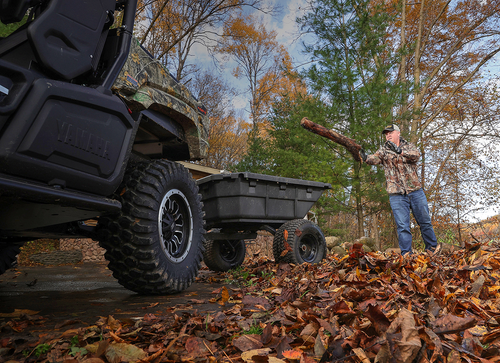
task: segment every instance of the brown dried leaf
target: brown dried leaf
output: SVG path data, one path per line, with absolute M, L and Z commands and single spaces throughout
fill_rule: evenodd
M 191 336 L 186 340 L 185 347 L 188 354 L 194 357 L 202 357 L 210 353 L 209 351 L 207 342 L 203 339 L 202 338 L 194 337 Z
M 146 358 L 147 354 L 143 350 L 139 348 L 134 345 L 125 343 L 117 343 L 113 344 L 110 344 L 106 350 L 105 355 L 108 361 L 111 363 L 129 362 L 133 363 Z
M 370 363 L 370 359 L 367 356 L 363 349 L 359 348 L 357 348 L 353 349 L 353 351 L 360 360 L 363 363 Z
M 319 324 L 322 327 L 332 335 L 334 338 L 337 333 L 336 329 L 328 322 L 325 320 L 320 318 L 316 318 L 316 320 Z
M 260 337 L 259 335 L 252 334 L 250 335 L 243 335 L 237 338 L 233 339 L 232 344 L 234 346 L 239 349 L 243 352 L 250 350 L 257 349 L 259 349 L 263 347 L 263 343 L 261 342 Z
M 334 314 L 354 314 L 354 311 L 349 307 L 345 301 L 341 301 L 331 306 L 331 309 Z
M 317 331 L 318 331 L 318 327 L 317 323 L 308 323 L 303 329 L 300 334 L 302 336 L 309 336 L 316 335 Z
M 288 242 L 285 239 L 284 242 L 284 250 L 281 252 L 280 257 L 282 257 L 286 255 L 287 253 L 292 251 L 292 249 Z
M 243 305 L 247 308 L 253 308 L 259 305 L 263 306 L 266 310 L 271 308 L 271 305 L 268 299 L 258 296 L 246 295 L 242 298 L 242 301 Z
M 476 319 L 470 316 L 465 318 L 459 317 L 452 314 L 448 314 L 434 321 L 432 330 L 437 334 L 444 334 L 449 333 L 460 332 L 476 325 Z
M 314 355 L 317 357 L 322 357 L 326 350 L 326 348 L 321 338 L 320 334 L 319 333 L 316 337 L 314 347 Z
M 375 328 L 378 334 L 382 334 L 386 332 L 391 323 L 384 313 L 382 311 L 378 305 L 368 305 L 368 309 L 364 315 L 371 321 Z
M 115 331 L 119 329 L 121 326 L 121 325 L 120 321 L 116 319 L 112 316 L 110 315 L 107 320 L 107 324 L 111 330 Z
M 258 349 L 250 350 L 246 351 L 241 354 L 241 357 L 245 362 L 252 363 L 254 362 L 254 357 L 260 356 L 264 357 L 268 358 L 267 357 L 271 351 L 271 349 L 269 348 L 261 348 L 263 349 Z
M 276 348 L 277 356 L 279 358 L 283 358 L 283 353 L 284 351 L 292 349 L 293 348 L 289 345 L 292 341 L 292 339 L 291 338 L 287 336 L 282 336 Z
M 481 339 L 481 343 L 484 344 L 488 344 L 499 339 L 500 337 L 500 328 L 496 329 L 487 334 L 483 335 L 483 336 Z
M 268 344 L 271 340 L 273 336 L 272 334 L 273 330 L 273 326 L 270 324 L 266 324 L 266 325 L 264 328 L 261 336 L 261 340 L 264 345 Z
M 430 362 L 435 362 L 438 358 L 443 356 L 444 352 L 441 340 L 431 329 L 425 327 L 419 331 L 419 336 L 427 345 L 433 352 Z
M 411 362 L 417 355 L 421 347 L 420 337 L 416 328 L 413 313 L 403 307 L 400 311 L 396 319 L 391 324 L 387 330 L 386 335 L 393 334 L 400 332 L 400 338 L 395 338 L 394 342 L 398 349 L 398 354 L 394 357 L 397 362 Z

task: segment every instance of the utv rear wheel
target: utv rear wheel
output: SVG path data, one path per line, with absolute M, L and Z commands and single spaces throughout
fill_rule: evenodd
M 313 222 L 303 219 L 296 219 L 284 223 L 278 230 L 274 238 L 273 247 L 273 253 L 276 262 L 281 262 L 299 264 L 306 262 L 311 263 L 319 263 L 326 255 L 326 243 L 325 238 L 320 228 Z
M 210 240 L 205 243 L 204 261 L 208 268 L 213 271 L 220 272 L 224 272 L 236 268 L 242 264 L 245 258 L 246 250 L 245 240 Z
M 7 270 L 15 265 L 17 260 L 17 256 L 20 252 L 20 245 L 0 245 L 0 275 L 6 272 Z
M 202 204 L 197 185 L 187 170 L 179 164 L 165 161 L 138 164 L 126 175 L 117 197 L 122 203 L 122 213 L 114 218 L 102 218 L 100 243 L 106 250 L 105 256 L 109 263 L 109 268 L 118 282 L 128 289 L 143 294 L 169 294 L 179 292 L 190 286 L 198 273 L 203 253 L 204 236 Z

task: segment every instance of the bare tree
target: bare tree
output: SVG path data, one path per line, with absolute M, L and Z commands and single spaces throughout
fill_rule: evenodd
M 266 6 L 263 0 L 142 0 L 139 5 L 137 15 L 138 19 L 136 32 L 141 44 L 147 48 L 155 57 L 167 65 L 176 67 L 176 76 L 180 81 L 189 71 L 186 67 L 188 58 L 194 45 L 198 44 L 208 49 L 213 46 L 213 41 L 219 37 L 218 28 L 235 12 L 247 7 L 271 14 L 279 8 L 275 6 Z

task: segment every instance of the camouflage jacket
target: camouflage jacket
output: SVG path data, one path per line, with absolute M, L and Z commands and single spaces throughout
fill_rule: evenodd
M 370 165 L 377 165 L 381 164 L 385 171 L 386 185 L 386 189 L 389 194 L 402 194 L 412 192 L 421 188 L 421 184 L 417 174 L 417 163 L 421 155 L 416 146 L 400 138 L 400 146 L 402 153 L 398 155 L 387 147 L 385 144 L 376 152 L 372 155 L 368 155 L 366 163 Z

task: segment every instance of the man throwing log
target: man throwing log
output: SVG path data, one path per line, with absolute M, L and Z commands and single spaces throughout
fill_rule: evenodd
M 435 252 L 437 245 L 437 240 L 431 222 L 427 200 L 417 174 L 417 163 L 421 155 L 416 146 L 401 138 L 399 126 L 391 124 L 382 131 L 386 138 L 386 142 L 378 151 L 371 155 L 366 155 L 365 151 L 360 149 L 360 155 L 364 162 L 370 165 L 380 165 L 384 168 L 386 180 L 386 189 L 389 195 L 390 203 L 397 227 L 398 239 L 402 255 L 412 254 L 412 237 L 410 227 L 410 210 L 411 210 L 420 228 L 426 252 Z

